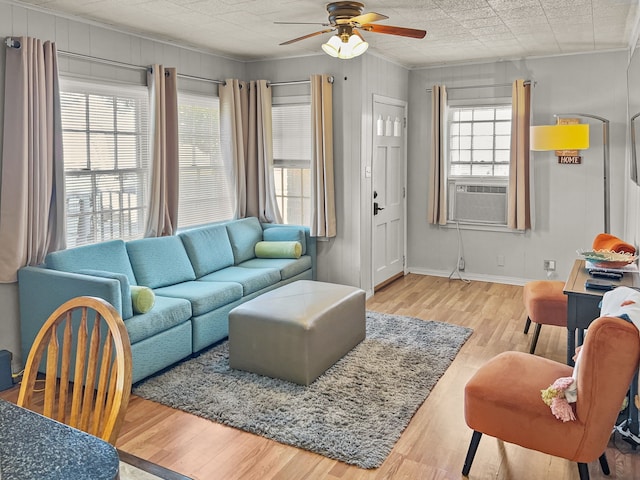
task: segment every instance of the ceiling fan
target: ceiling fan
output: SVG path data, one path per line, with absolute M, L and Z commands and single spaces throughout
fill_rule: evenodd
M 387 16 L 373 12 L 363 14 L 364 4 L 358 2 L 340 1 L 327 4 L 326 9 L 328 13 L 328 23 L 319 23 L 329 28 L 289 40 L 279 45 L 287 45 L 322 34 L 336 31 L 336 35 L 332 36 L 327 43 L 323 44 L 323 50 L 330 55 L 340 58 L 350 58 L 362 54 L 367 49 L 368 45 L 364 40 L 359 30 L 414 38 L 424 38 L 426 31 L 417 29 L 385 25 L 379 25 L 372 23 L 387 19 Z M 317 22 L 274 22 L 278 24 L 314 24 Z

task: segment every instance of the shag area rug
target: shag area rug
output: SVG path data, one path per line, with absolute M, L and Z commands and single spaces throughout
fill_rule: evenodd
M 132 393 L 144 398 L 215 421 L 366 469 L 380 467 L 411 419 L 473 331 L 469 328 L 433 321 L 377 313 L 368 311 L 366 315 L 366 339 L 308 387 L 229 368 L 227 341 L 219 344 L 199 355 L 136 385 Z

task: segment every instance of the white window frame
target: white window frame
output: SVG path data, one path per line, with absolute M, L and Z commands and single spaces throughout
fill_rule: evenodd
M 65 113 L 62 114 L 63 146 L 65 157 L 65 215 L 67 248 L 114 239 L 130 240 L 143 237 L 145 217 L 148 206 L 149 147 L 148 136 L 149 108 L 147 87 L 130 84 L 113 84 L 97 80 L 68 78 L 61 76 L 61 109 L 65 109 L 65 95 L 84 95 L 87 100 L 91 94 L 117 99 L 134 99 L 136 112 L 135 131 L 118 128 L 118 103 L 116 99 L 113 112 L 113 129 L 92 127 L 90 123 L 90 107 L 86 100 L 84 108 L 85 128 L 79 128 L 69 124 L 65 125 Z M 100 136 L 113 139 L 113 168 L 107 168 L 99 163 L 101 155 L 108 157 L 91 136 Z M 134 138 L 134 165 L 131 164 L 131 142 L 127 157 L 124 150 L 119 150 L 119 141 Z M 79 139 L 83 134 L 86 141 L 82 152 L 74 149 L 73 137 Z M 101 188 L 110 180 L 115 188 L 107 190 Z M 88 191 L 83 191 L 81 184 L 84 180 L 90 185 Z M 129 165 L 120 166 L 121 159 L 128 158 Z
M 274 163 L 273 167 L 277 202 L 283 219 L 283 223 L 310 226 L 311 216 L 310 182 L 311 150 L 312 146 L 311 131 L 311 98 L 308 94 L 303 96 L 290 96 L 274 97 L 272 100 L 273 109 L 277 109 L 279 106 L 294 105 L 309 105 L 309 115 L 308 119 L 309 123 L 309 147 L 308 158 L 287 159 L 277 158 L 276 153 L 274 148 Z M 283 190 L 287 180 L 287 170 L 299 170 L 297 174 L 300 184 L 294 191 L 299 192 L 298 194 L 288 193 Z M 292 219 L 287 208 L 287 204 L 290 199 L 296 202 L 300 202 L 301 211 L 299 216 Z
M 458 185 L 478 185 L 486 187 L 504 187 L 508 197 L 509 178 L 508 169 L 510 164 L 506 163 L 507 171 L 506 175 L 493 175 L 452 174 L 452 159 L 453 151 L 452 144 L 453 120 L 454 110 L 463 108 L 504 107 L 512 108 L 512 101 L 510 97 L 495 97 L 495 98 L 452 100 L 448 100 L 448 112 L 446 130 L 446 181 L 448 224 L 464 226 L 468 228 L 503 231 L 507 230 L 506 223 L 501 223 L 467 220 L 457 220 L 452 216 L 453 210 L 453 198 L 455 194 L 455 190 Z M 491 165 L 505 165 L 504 162 L 495 162 L 496 133 L 494 128 L 493 135 L 493 151 Z M 509 147 L 510 143 L 510 127 L 509 129 Z M 511 124 L 511 118 L 508 119 L 509 125 Z

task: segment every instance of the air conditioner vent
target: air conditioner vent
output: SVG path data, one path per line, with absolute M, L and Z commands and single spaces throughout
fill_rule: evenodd
M 491 193 L 506 194 L 507 189 L 506 186 L 484 185 L 456 185 L 456 191 L 463 191 L 469 193 Z
M 506 225 L 507 221 L 507 203 L 508 199 L 507 192 L 507 186 L 501 185 L 460 183 L 452 181 L 449 185 L 449 197 L 450 219 L 455 221 L 473 223 L 499 225 Z

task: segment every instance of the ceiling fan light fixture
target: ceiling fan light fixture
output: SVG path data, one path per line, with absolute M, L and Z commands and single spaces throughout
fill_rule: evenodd
M 331 37 L 322 47 L 323 51 L 332 57 L 336 57 L 342 59 L 350 59 L 358 56 L 364 53 L 368 48 L 368 44 L 359 34 L 351 34 L 346 42 L 345 39 L 347 37 L 336 34 Z
M 358 34 L 354 33 L 349 39 L 347 46 L 350 50 L 351 58 L 358 56 L 366 52 L 368 48 L 369 44 Z
M 326 43 L 322 44 L 322 48 L 324 52 L 333 57 L 339 57 L 340 50 L 343 43 L 340 37 L 336 35 L 332 35 L 330 39 Z

